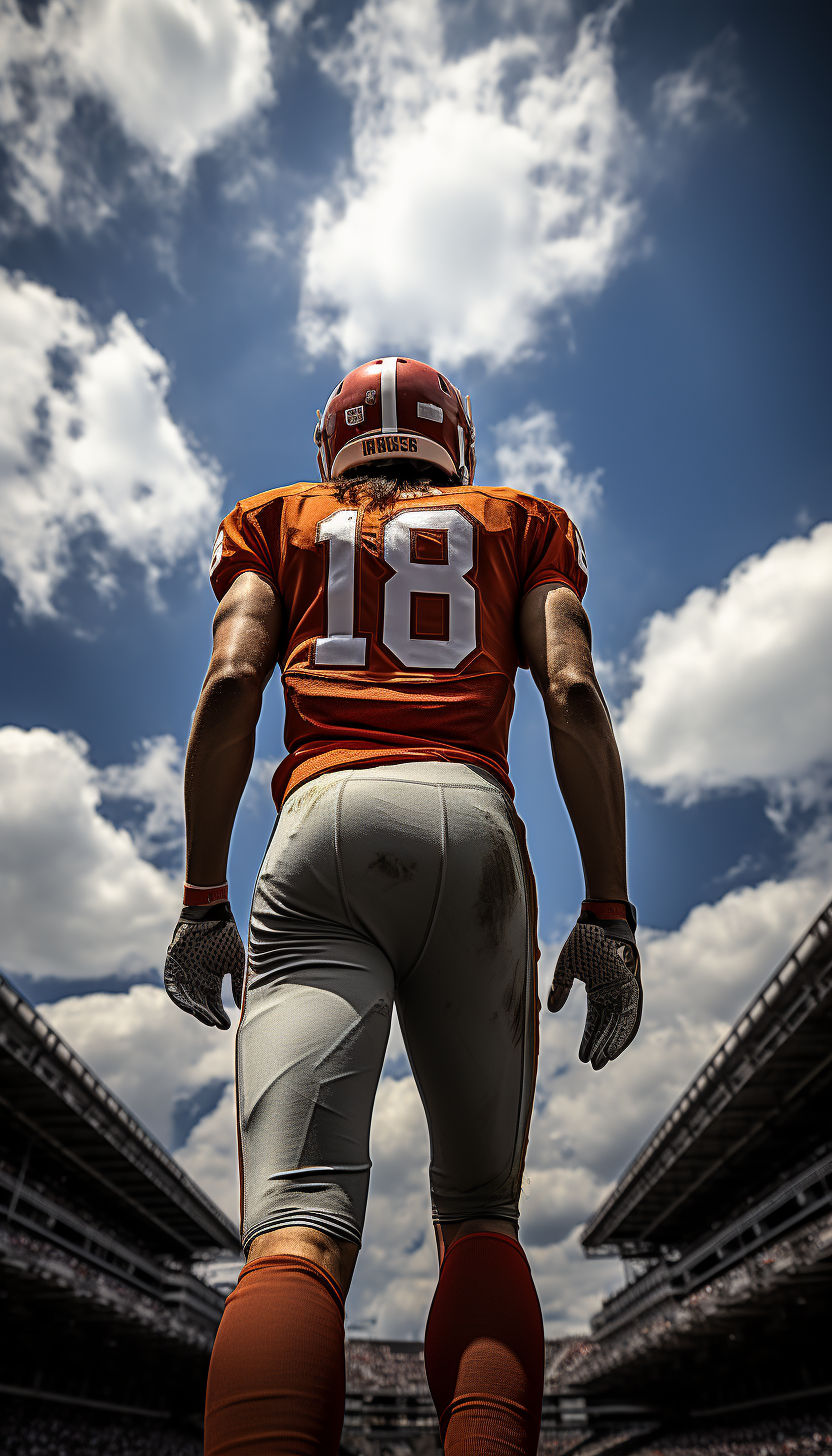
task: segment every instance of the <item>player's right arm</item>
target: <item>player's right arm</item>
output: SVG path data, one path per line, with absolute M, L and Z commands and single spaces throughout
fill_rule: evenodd
M 277 661 L 282 616 L 280 598 L 271 582 L 248 570 L 232 580 L 215 614 L 213 651 L 193 721 L 185 767 L 186 861 L 186 900 L 168 949 L 164 978 L 166 990 L 177 1006 L 206 1024 L 225 1029 L 231 1024 L 221 1002 L 224 976 L 230 973 L 234 1000 L 241 1005 L 245 952 L 227 899 L 226 870 L 231 834 L 239 802 L 252 765 L 263 690 Z
M 549 726 L 555 771 L 577 839 L 585 876 L 586 895 L 580 918 L 559 956 L 548 1004 L 551 1011 L 561 1010 L 576 975 L 586 983 L 588 1003 L 587 1023 L 579 1055 L 597 1070 L 620 1054 L 635 1036 L 641 1017 L 640 963 L 634 937 L 636 913 L 627 898 L 625 805 L 623 776 L 610 716 L 594 671 L 589 620 L 575 593 L 565 585 L 549 583 L 533 588 L 521 602 L 520 632 L 525 655 L 543 700 Z
M 263 691 L 273 672 L 277 659 L 282 616 L 280 600 L 272 584 L 251 571 L 237 576 L 221 600 L 214 618 L 212 655 L 193 720 L 185 764 L 185 801 L 187 853 L 186 880 L 195 885 L 214 885 L 224 881 L 232 827 L 254 756 L 256 727 L 261 709 Z

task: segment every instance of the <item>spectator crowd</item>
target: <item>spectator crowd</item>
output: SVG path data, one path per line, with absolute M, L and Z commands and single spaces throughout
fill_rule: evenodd
M 203 1442 L 197 1433 L 179 1432 L 143 1418 L 126 1416 L 97 1418 L 89 1415 L 35 1411 L 31 1401 L 3 1403 L 0 1409 L 0 1456 L 202 1456 Z

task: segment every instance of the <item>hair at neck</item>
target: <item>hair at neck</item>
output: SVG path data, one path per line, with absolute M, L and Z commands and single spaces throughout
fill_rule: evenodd
M 421 468 L 400 464 L 394 473 L 382 470 L 370 471 L 357 469 L 347 472 L 332 482 L 333 489 L 338 500 L 348 505 L 369 504 L 384 506 L 398 499 L 429 495 L 459 484 L 459 478 L 453 479 L 433 466 Z

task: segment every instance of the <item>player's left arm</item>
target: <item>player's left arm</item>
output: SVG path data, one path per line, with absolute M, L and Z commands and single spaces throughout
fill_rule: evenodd
M 236 578 L 223 597 L 214 619 L 214 641 L 211 659 L 195 713 L 186 756 L 185 781 L 186 845 L 186 899 L 168 949 L 164 977 L 166 990 L 176 1005 L 205 1024 L 227 1029 L 231 1024 L 222 1004 L 223 976 L 230 974 L 235 1001 L 241 1005 L 245 954 L 227 897 L 226 870 L 231 834 L 240 799 L 251 769 L 263 691 L 277 662 L 282 616 L 280 599 L 271 583 L 250 571 Z
M 635 939 L 636 912 L 627 897 L 625 799 L 623 777 L 610 715 L 594 671 L 590 622 L 576 594 L 565 585 L 551 584 L 534 587 L 522 601 L 520 631 L 527 660 L 542 695 L 549 724 L 555 772 L 575 831 L 585 873 L 586 895 L 579 919 L 560 953 L 547 1003 L 555 1013 L 564 1006 L 575 977 L 584 981 L 587 993 L 587 1021 L 578 1057 L 598 1070 L 621 1054 L 635 1037 L 641 1020 L 642 998 L 640 959 Z

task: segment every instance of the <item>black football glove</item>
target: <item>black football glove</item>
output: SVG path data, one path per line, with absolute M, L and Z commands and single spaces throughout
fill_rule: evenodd
M 245 963 L 245 950 L 227 899 L 209 906 L 183 906 L 167 952 L 164 974 L 165 989 L 176 1005 L 205 1024 L 225 1030 L 232 1025 L 222 1003 L 222 984 L 226 973 L 231 975 L 232 992 L 237 1006 L 241 1008 Z
M 548 1010 L 556 1013 L 563 1008 L 576 976 L 585 983 L 587 995 L 587 1019 L 578 1055 L 581 1062 L 589 1062 L 594 1070 L 599 1070 L 622 1053 L 635 1037 L 640 1024 L 643 1001 L 640 960 L 634 934 L 637 924 L 635 907 L 627 902 L 627 920 L 601 919 L 583 905 L 579 919 L 559 955 L 548 1000 Z

